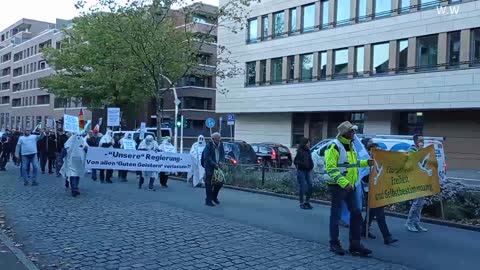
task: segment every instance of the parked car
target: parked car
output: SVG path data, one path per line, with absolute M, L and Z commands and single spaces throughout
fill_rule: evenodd
M 262 164 L 268 167 L 281 168 L 288 168 L 292 166 L 292 156 L 289 149 L 281 144 L 275 143 L 255 143 L 251 145 L 257 156 L 258 163 Z
M 369 138 L 379 145 L 380 149 L 391 151 L 406 152 L 410 150 L 414 144 L 413 140 L 413 136 L 407 135 L 372 135 L 358 134 L 358 139 Z M 325 163 L 325 152 L 333 141 L 333 138 L 324 140 L 311 147 L 312 160 L 313 158 L 315 169 L 314 167 L 315 172 L 319 174 L 323 180 L 329 179 L 324 169 Z M 446 177 L 446 173 L 447 167 L 443 144 L 445 138 L 441 137 L 430 137 L 424 136 L 425 146 L 434 145 L 438 164 L 438 170 L 440 178 L 443 179 Z
M 230 164 L 234 164 L 247 165 L 257 164 L 257 158 L 256 154 L 251 145 L 250 145 L 244 141 L 230 141 L 226 142 L 223 142 L 224 152 L 225 150 L 225 156 L 226 162 L 230 162 Z

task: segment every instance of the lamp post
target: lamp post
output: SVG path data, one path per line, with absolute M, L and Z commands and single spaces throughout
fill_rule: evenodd
M 171 87 L 173 91 L 174 96 L 175 112 L 175 117 L 174 121 L 175 125 L 174 132 L 174 146 L 177 151 L 178 151 L 177 146 L 177 140 L 178 128 L 176 124 L 178 120 L 179 119 L 177 119 L 180 102 L 177 95 L 176 87 L 168 77 L 162 74 L 158 74 L 167 81 Z M 157 119 L 157 121 L 160 121 L 160 125 L 156 125 L 161 127 L 161 123 L 162 119 Z M 159 133 L 161 137 L 161 130 L 156 131 L 159 132 Z

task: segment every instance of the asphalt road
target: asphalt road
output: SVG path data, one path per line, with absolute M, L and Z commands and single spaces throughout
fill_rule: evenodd
M 40 187 L 25 187 L 17 180 L 17 169 L 0 176 L 0 203 L 17 234 L 18 241 L 24 243 L 26 253 L 39 252 L 39 263 L 42 269 L 110 269 L 173 269 L 426 269 L 477 269 L 480 246 L 480 233 L 434 225 L 426 225 L 430 232 L 424 233 L 406 233 L 401 219 L 387 217 L 392 234 L 401 241 L 394 246 L 385 246 L 381 239 L 364 241 L 365 245 L 374 250 L 374 259 L 364 259 L 333 256 L 328 250 L 328 225 L 329 207 L 317 205 L 312 211 L 301 210 L 295 201 L 274 197 L 225 189 L 220 194 L 221 205 L 213 208 L 203 206 L 204 189 L 193 188 L 184 182 L 170 181 L 170 187 L 153 192 L 138 190 L 132 174 L 128 183 L 101 184 L 87 179 L 81 179 L 81 197 L 73 199 L 66 192 L 60 179 L 48 176 L 42 178 Z M 346 247 L 348 231 L 344 228 L 341 233 Z M 380 236 L 375 222 L 372 227 L 374 233 Z M 59 268 L 49 268 L 48 265 L 55 265 Z

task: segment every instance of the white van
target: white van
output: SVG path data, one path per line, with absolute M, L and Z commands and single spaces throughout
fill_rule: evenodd
M 378 144 L 381 149 L 390 151 L 407 152 L 411 149 L 414 144 L 413 140 L 413 136 L 403 135 L 371 135 L 357 134 L 359 139 L 367 138 L 371 138 L 374 143 Z M 326 139 L 318 143 L 311 148 L 311 155 L 315 165 L 314 170 L 317 175 L 323 180 L 328 180 L 329 178 L 325 171 L 325 152 L 334 140 L 332 139 Z M 441 137 L 424 137 L 425 146 L 434 145 L 438 164 L 438 168 L 440 179 L 444 179 L 446 176 L 446 171 L 447 167 L 446 162 L 443 144 L 445 138 Z
M 161 128 L 161 137 L 173 137 L 173 134 L 171 128 Z M 147 127 L 146 130 L 146 132 L 155 133 L 153 134 L 157 135 L 157 128 L 155 127 Z M 137 128 L 137 132 L 139 132 L 142 130 L 138 129 Z

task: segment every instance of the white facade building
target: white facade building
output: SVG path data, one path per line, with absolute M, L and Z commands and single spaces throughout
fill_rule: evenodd
M 221 82 L 229 93 L 217 95 L 217 113 L 236 113 L 236 138 L 250 143 L 272 141 L 293 147 L 301 137 L 309 137 L 314 142 L 336 135 L 336 125 L 347 119 L 359 125 L 365 134 L 406 134 L 421 133 L 431 136 L 446 136 L 445 147 L 449 169 L 474 169 L 480 167 L 480 34 L 480 1 L 464 0 L 437 1 L 425 0 L 263 0 L 252 5 L 248 27 L 237 35 L 224 28 L 219 28 L 218 43 L 227 47 L 232 52 L 232 60 L 245 64 L 246 74 Z

